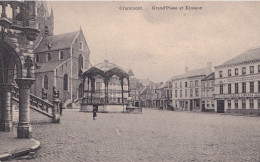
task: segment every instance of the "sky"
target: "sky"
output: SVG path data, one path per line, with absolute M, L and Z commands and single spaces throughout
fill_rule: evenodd
M 90 50 L 90 60 L 93 65 L 105 61 L 107 52 L 107 59 L 112 62 L 126 69 L 132 69 L 136 77 L 142 79 L 149 79 L 156 82 L 165 82 L 173 76 L 179 75 L 185 73 L 185 66 L 189 66 L 189 70 L 206 67 L 207 62 L 212 62 L 213 66 L 219 65 L 249 49 L 260 47 L 260 2 L 157 2 L 95 2 L 79 1 L 75 2 L 69 1 L 60 2 L 48 1 L 49 11 L 52 6 L 54 13 L 54 34 L 64 33 L 78 30 L 82 28 Z M 153 6 L 158 7 L 169 6 L 178 8 L 177 10 L 153 10 Z M 119 7 L 142 7 L 142 10 L 120 10 Z M 202 7 L 200 10 L 186 10 L 185 6 Z M 185 10 L 178 9 L 183 6 Z

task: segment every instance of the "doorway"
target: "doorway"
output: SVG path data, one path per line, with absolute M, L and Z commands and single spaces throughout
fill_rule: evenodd
M 224 100 L 217 100 L 217 113 L 224 113 Z

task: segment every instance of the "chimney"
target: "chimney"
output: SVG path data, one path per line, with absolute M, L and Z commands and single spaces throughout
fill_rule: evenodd
M 188 66 L 185 66 L 185 73 L 189 72 L 188 71 Z
M 212 72 L 212 62 L 207 62 L 207 68 L 211 70 L 209 71 Z

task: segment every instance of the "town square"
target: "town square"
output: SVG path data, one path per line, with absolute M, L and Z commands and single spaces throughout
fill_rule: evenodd
M 0 148 L 0 161 L 145 161 L 259 161 L 260 157 L 260 117 L 260 39 L 259 2 L 188 2 L 174 1 L 170 2 L 158 1 L 151 2 L 137 1 L 131 2 L 121 1 L 115 2 L 85 1 L 0 1 Z

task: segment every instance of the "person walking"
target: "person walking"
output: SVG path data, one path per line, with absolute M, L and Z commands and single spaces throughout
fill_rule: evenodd
M 62 111 L 63 107 L 62 106 L 62 101 L 59 106 L 60 111 L 60 115 L 62 115 Z
M 97 116 L 97 109 L 95 105 L 93 108 L 93 119 L 94 121 Z

